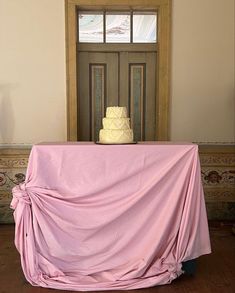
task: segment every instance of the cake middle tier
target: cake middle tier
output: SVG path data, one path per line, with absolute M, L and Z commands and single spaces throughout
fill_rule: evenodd
M 130 129 L 130 118 L 104 118 L 102 119 L 103 129 Z
M 99 138 L 100 142 L 105 143 L 129 143 L 133 142 L 133 130 L 131 129 L 112 130 L 108 129 L 101 129 L 99 133 Z

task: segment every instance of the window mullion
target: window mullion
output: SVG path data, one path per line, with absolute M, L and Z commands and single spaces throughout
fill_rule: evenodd
M 106 43 L 106 11 L 104 11 L 103 16 L 103 42 Z
M 130 19 L 131 17 L 130 22 L 130 43 L 133 43 L 133 10 L 131 10 L 130 13 Z

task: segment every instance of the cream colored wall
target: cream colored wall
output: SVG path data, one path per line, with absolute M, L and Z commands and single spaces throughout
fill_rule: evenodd
M 25 143 L 30 144 L 42 141 L 66 141 L 66 90 L 64 12 L 64 0 L 0 0 L 0 143 L 15 144 Z M 173 0 L 172 31 L 172 79 L 171 90 L 172 94 L 171 107 L 171 140 L 177 140 L 203 142 L 229 142 L 234 141 L 235 126 L 234 101 L 234 0 L 181 0 Z
M 64 0 L 0 0 L 0 143 L 24 143 L 29 144 L 44 141 L 51 141 L 66 140 L 66 84 L 65 61 L 65 47 Z
M 184 140 L 200 142 L 235 142 L 235 104 L 234 81 L 234 37 L 235 33 L 234 28 L 234 0 L 173 0 L 172 31 L 172 83 L 171 88 L 172 92 L 171 115 L 171 140 Z

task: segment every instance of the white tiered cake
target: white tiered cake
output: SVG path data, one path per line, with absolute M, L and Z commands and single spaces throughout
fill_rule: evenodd
M 130 118 L 127 118 L 127 112 L 126 107 L 107 107 L 106 112 L 106 117 L 104 117 L 102 121 L 103 125 L 103 129 L 100 130 L 99 135 L 99 142 L 102 143 L 111 144 L 132 143 L 133 141 L 133 131 L 130 127 Z

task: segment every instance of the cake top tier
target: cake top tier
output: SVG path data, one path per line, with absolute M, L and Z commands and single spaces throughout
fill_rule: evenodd
M 107 107 L 106 112 L 106 117 L 109 118 L 126 118 L 127 116 L 127 111 L 126 107 L 120 107 L 117 106 L 113 107 Z

